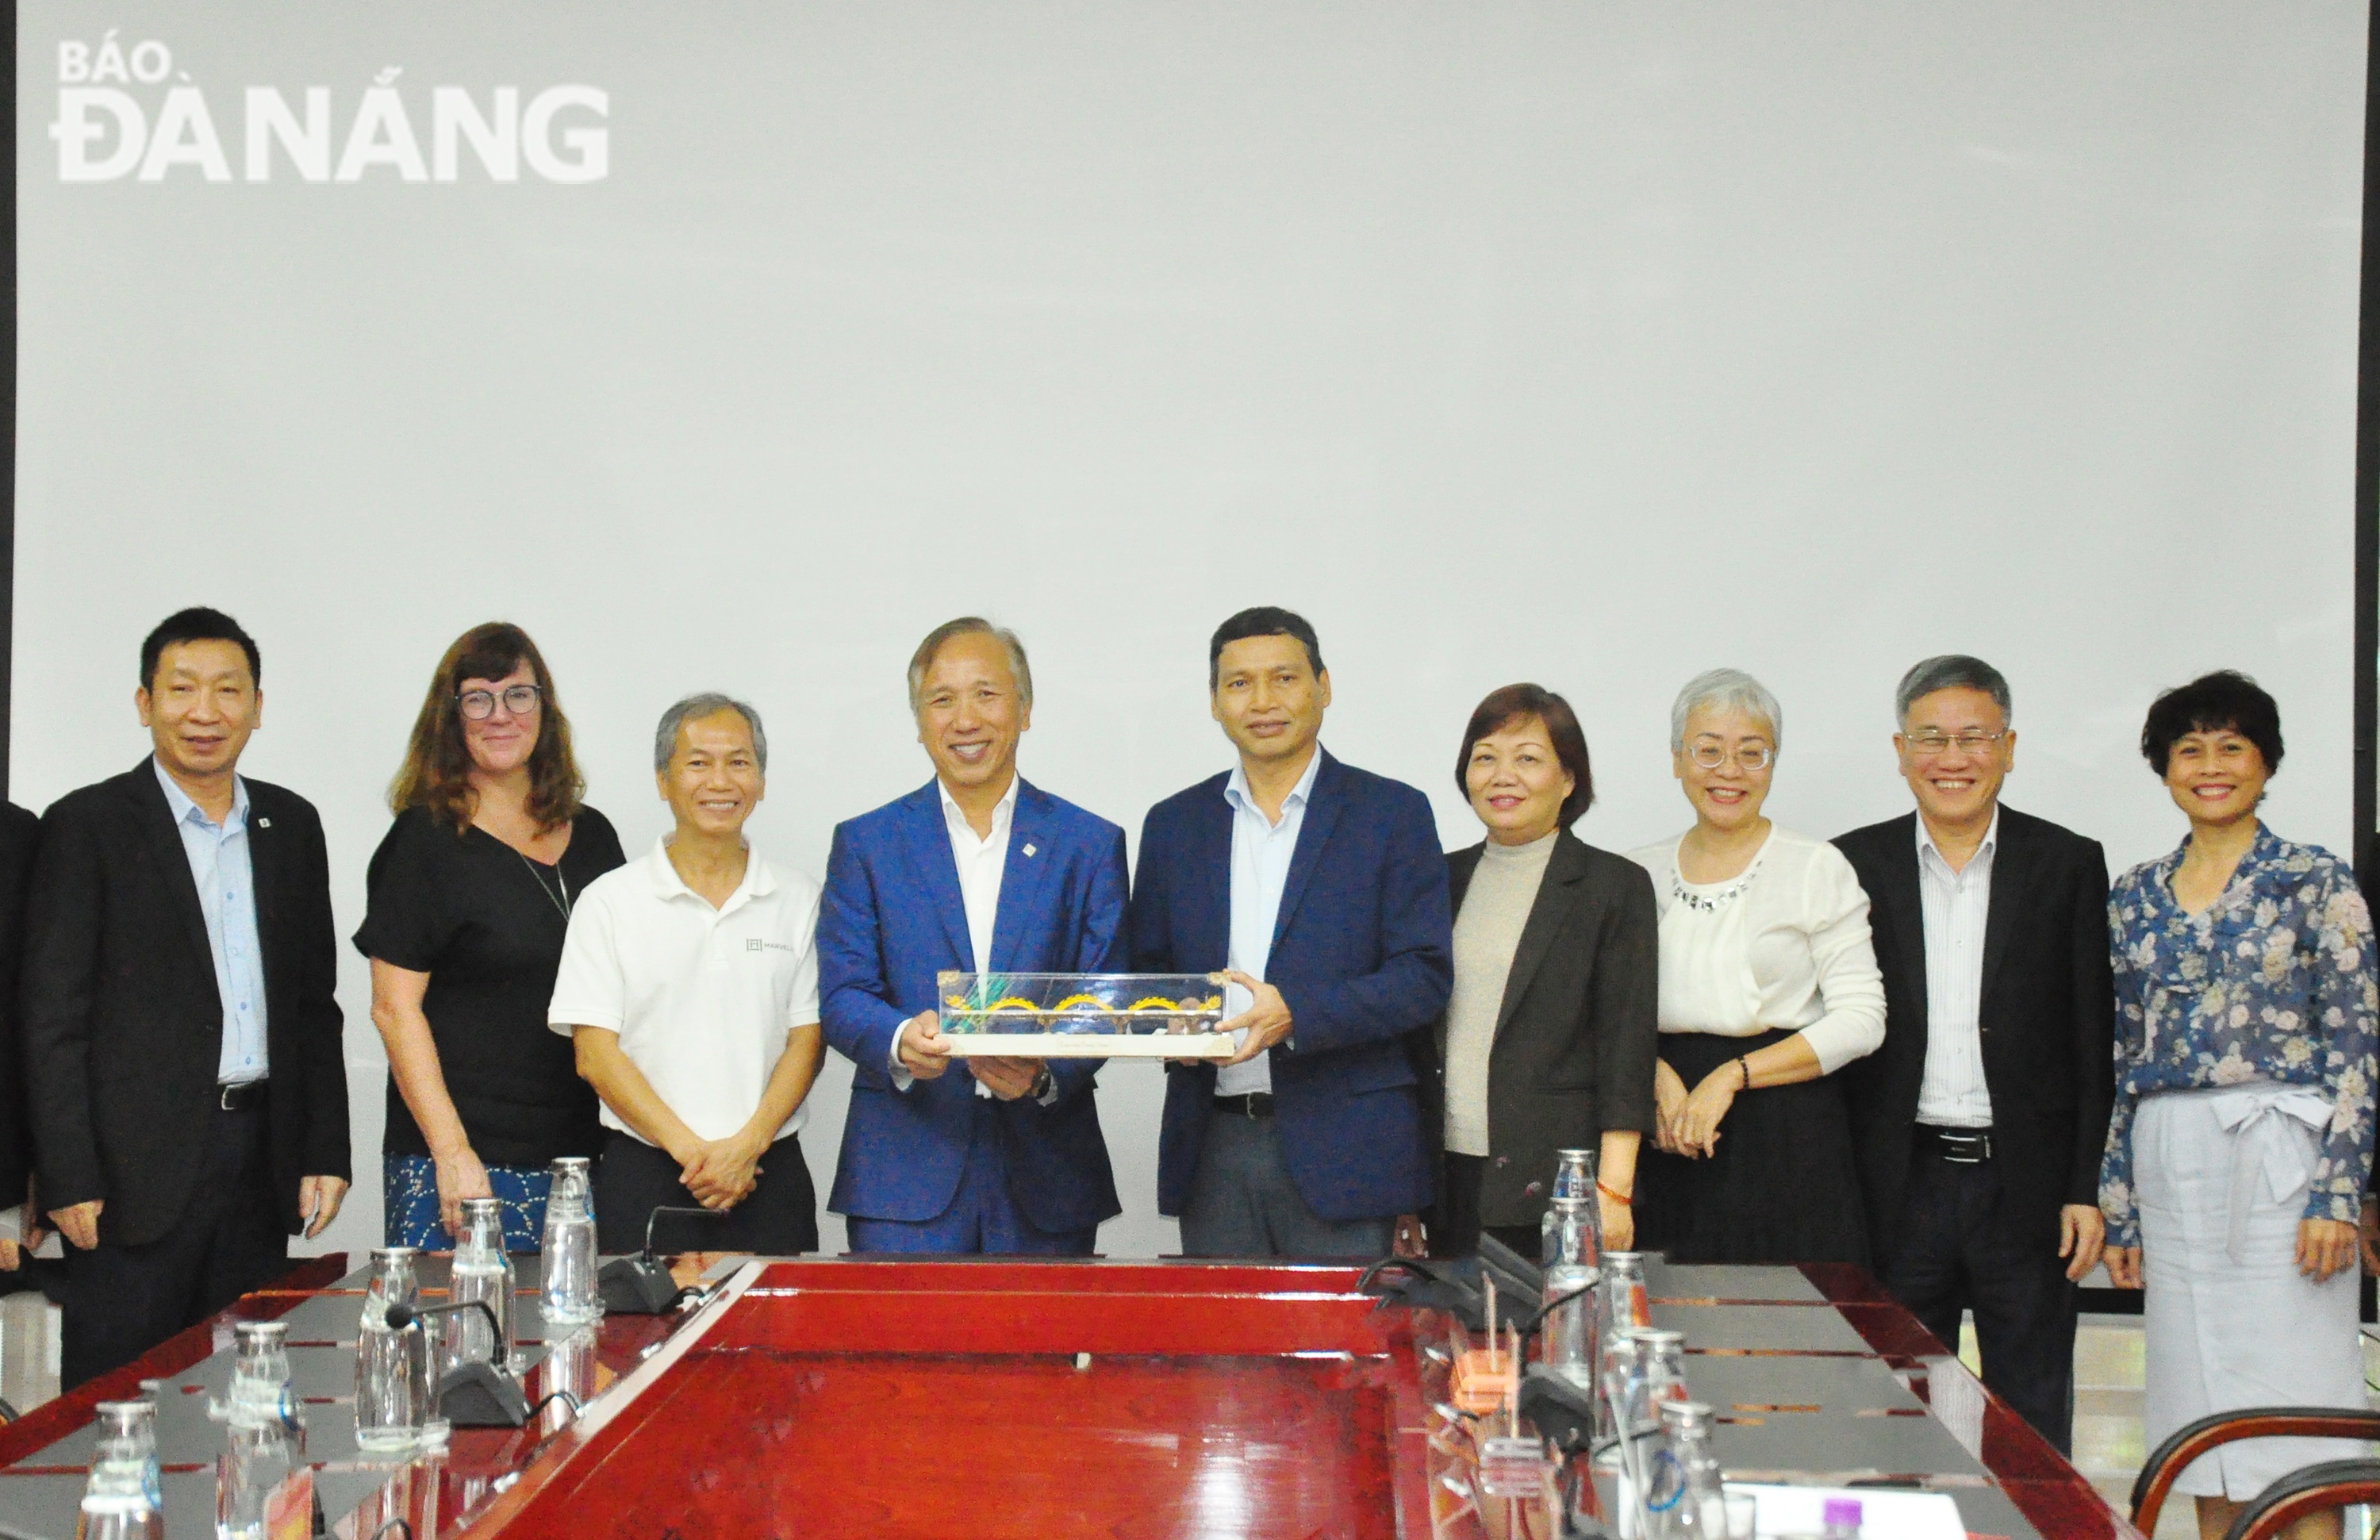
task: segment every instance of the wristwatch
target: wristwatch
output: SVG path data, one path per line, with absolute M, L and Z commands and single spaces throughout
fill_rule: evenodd
M 1050 1098 L 1055 1088 L 1054 1073 L 1045 1062 L 1027 1094 L 1033 1099 L 1046 1104 Z

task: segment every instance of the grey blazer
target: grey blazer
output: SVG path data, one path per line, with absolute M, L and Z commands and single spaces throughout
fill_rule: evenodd
M 1488 1118 L 1491 1152 L 1481 1178 L 1480 1219 L 1487 1226 L 1535 1225 L 1546 1208 L 1559 1148 L 1596 1147 L 1604 1130 L 1652 1131 L 1655 1120 L 1654 1077 L 1658 1049 L 1658 916 L 1650 878 L 1642 866 L 1584 843 L 1565 831 L 1559 836 L 1512 964 L 1490 1049 Z M 1442 1144 L 1444 1016 L 1419 1037 L 1415 1057 L 1424 1062 L 1433 1144 Z M 1485 845 L 1475 845 L 1447 855 L 1452 905 L 1458 916 Z

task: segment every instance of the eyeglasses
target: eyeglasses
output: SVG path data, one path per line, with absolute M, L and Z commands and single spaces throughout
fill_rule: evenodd
M 1932 758 L 1946 753 L 1954 744 L 1966 755 L 1979 755 L 1995 748 L 2007 734 L 2004 731 L 1996 733 L 1966 732 L 1953 735 L 1937 733 L 1909 735 L 1903 739 L 1911 750 L 1919 757 Z
M 1773 763 L 1775 752 L 1771 746 L 1760 744 L 1751 744 L 1741 746 L 1731 756 L 1720 744 L 1706 742 L 1696 744 L 1688 751 L 1689 757 L 1695 765 L 1706 770 L 1720 769 L 1730 758 L 1745 771 L 1755 774 L 1766 770 Z
M 527 716 L 539 709 L 541 699 L 540 686 L 529 685 L 517 685 L 506 688 L 501 694 L 482 688 L 462 692 L 456 697 L 461 715 L 476 721 L 492 717 L 500 697 L 509 714 L 517 717 Z

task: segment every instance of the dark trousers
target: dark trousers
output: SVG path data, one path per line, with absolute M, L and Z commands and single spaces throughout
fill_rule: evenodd
M 1096 1251 L 1097 1225 L 1071 1231 L 1048 1231 L 1037 1226 L 1015 1201 L 994 1103 L 979 1097 L 974 1099 L 970 1140 L 959 1183 L 943 1212 L 929 1219 L 911 1221 L 848 1215 L 845 1225 L 850 1250 L 856 1254 L 1090 1255 Z
M 1922 1138 L 1912 1160 L 1895 1254 L 1885 1271 L 1886 1289 L 1955 1352 L 1964 1310 L 1974 1313 L 1984 1382 L 2063 1454 L 2070 1449 L 2076 1294 L 2054 1245 L 2003 1206 L 1997 1167 L 1990 1161 L 1961 1165 L 1945 1159 Z
M 1195 1257 L 1299 1256 L 1380 1258 L 1391 1251 L 1396 1216 L 1330 1220 L 1316 1213 L 1294 1184 L 1281 1156 L 1275 1120 L 1212 1110 L 1180 1223 L 1183 1255 Z
M 754 1189 L 722 1219 L 664 1215 L 653 1228 L 654 1250 L 662 1254 L 734 1251 L 766 1255 L 791 1255 L 817 1250 L 816 1201 L 812 1180 L 795 1134 L 778 1140 L 761 1158 Z M 609 1255 L 641 1251 L 651 1213 L 656 1207 L 700 1207 L 681 1180 L 682 1169 L 667 1153 L 620 1132 L 610 1131 L 594 1179 L 599 1250 Z
M 263 1110 L 213 1113 L 207 1148 L 197 1154 L 202 1167 L 182 1216 L 164 1236 L 136 1246 L 109 1242 L 103 1213 L 100 1243 L 88 1253 L 67 1245 L 61 1384 L 68 1388 L 129 1363 L 151 1348 L 278 1278 L 288 1267 L 287 1243 L 273 1189 Z
M 1530 1262 L 1538 1261 L 1543 1248 L 1541 1228 L 1524 1226 L 1482 1226 L 1480 1194 L 1487 1158 L 1448 1151 L 1442 1156 L 1444 1182 L 1437 1206 L 1426 1216 L 1429 1255 L 1440 1258 L 1457 1258 L 1476 1252 L 1483 1233 L 1491 1236 Z

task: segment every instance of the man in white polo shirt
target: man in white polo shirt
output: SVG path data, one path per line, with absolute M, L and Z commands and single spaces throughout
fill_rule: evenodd
M 681 1245 L 788 1255 L 816 1249 L 815 1193 L 797 1137 L 822 1052 L 813 937 L 820 890 L 801 873 L 773 868 L 742 839 L 743 826 L 765 793 L 766 736 L 757 711 L 722 695 L 697 694 L 664 712 L 655 738 L 656 781 L 676 825 L 648 855 L 591 882 L 573 907 L 548 1022 L 573 1039 L 578 1072 L 598 1092 L 609 1137 L 595 1177 L 600 1247 L 609 1253 L 639 1249 L 652 1208 L 697 1202 L 729 1218 L 682 1237 Z

